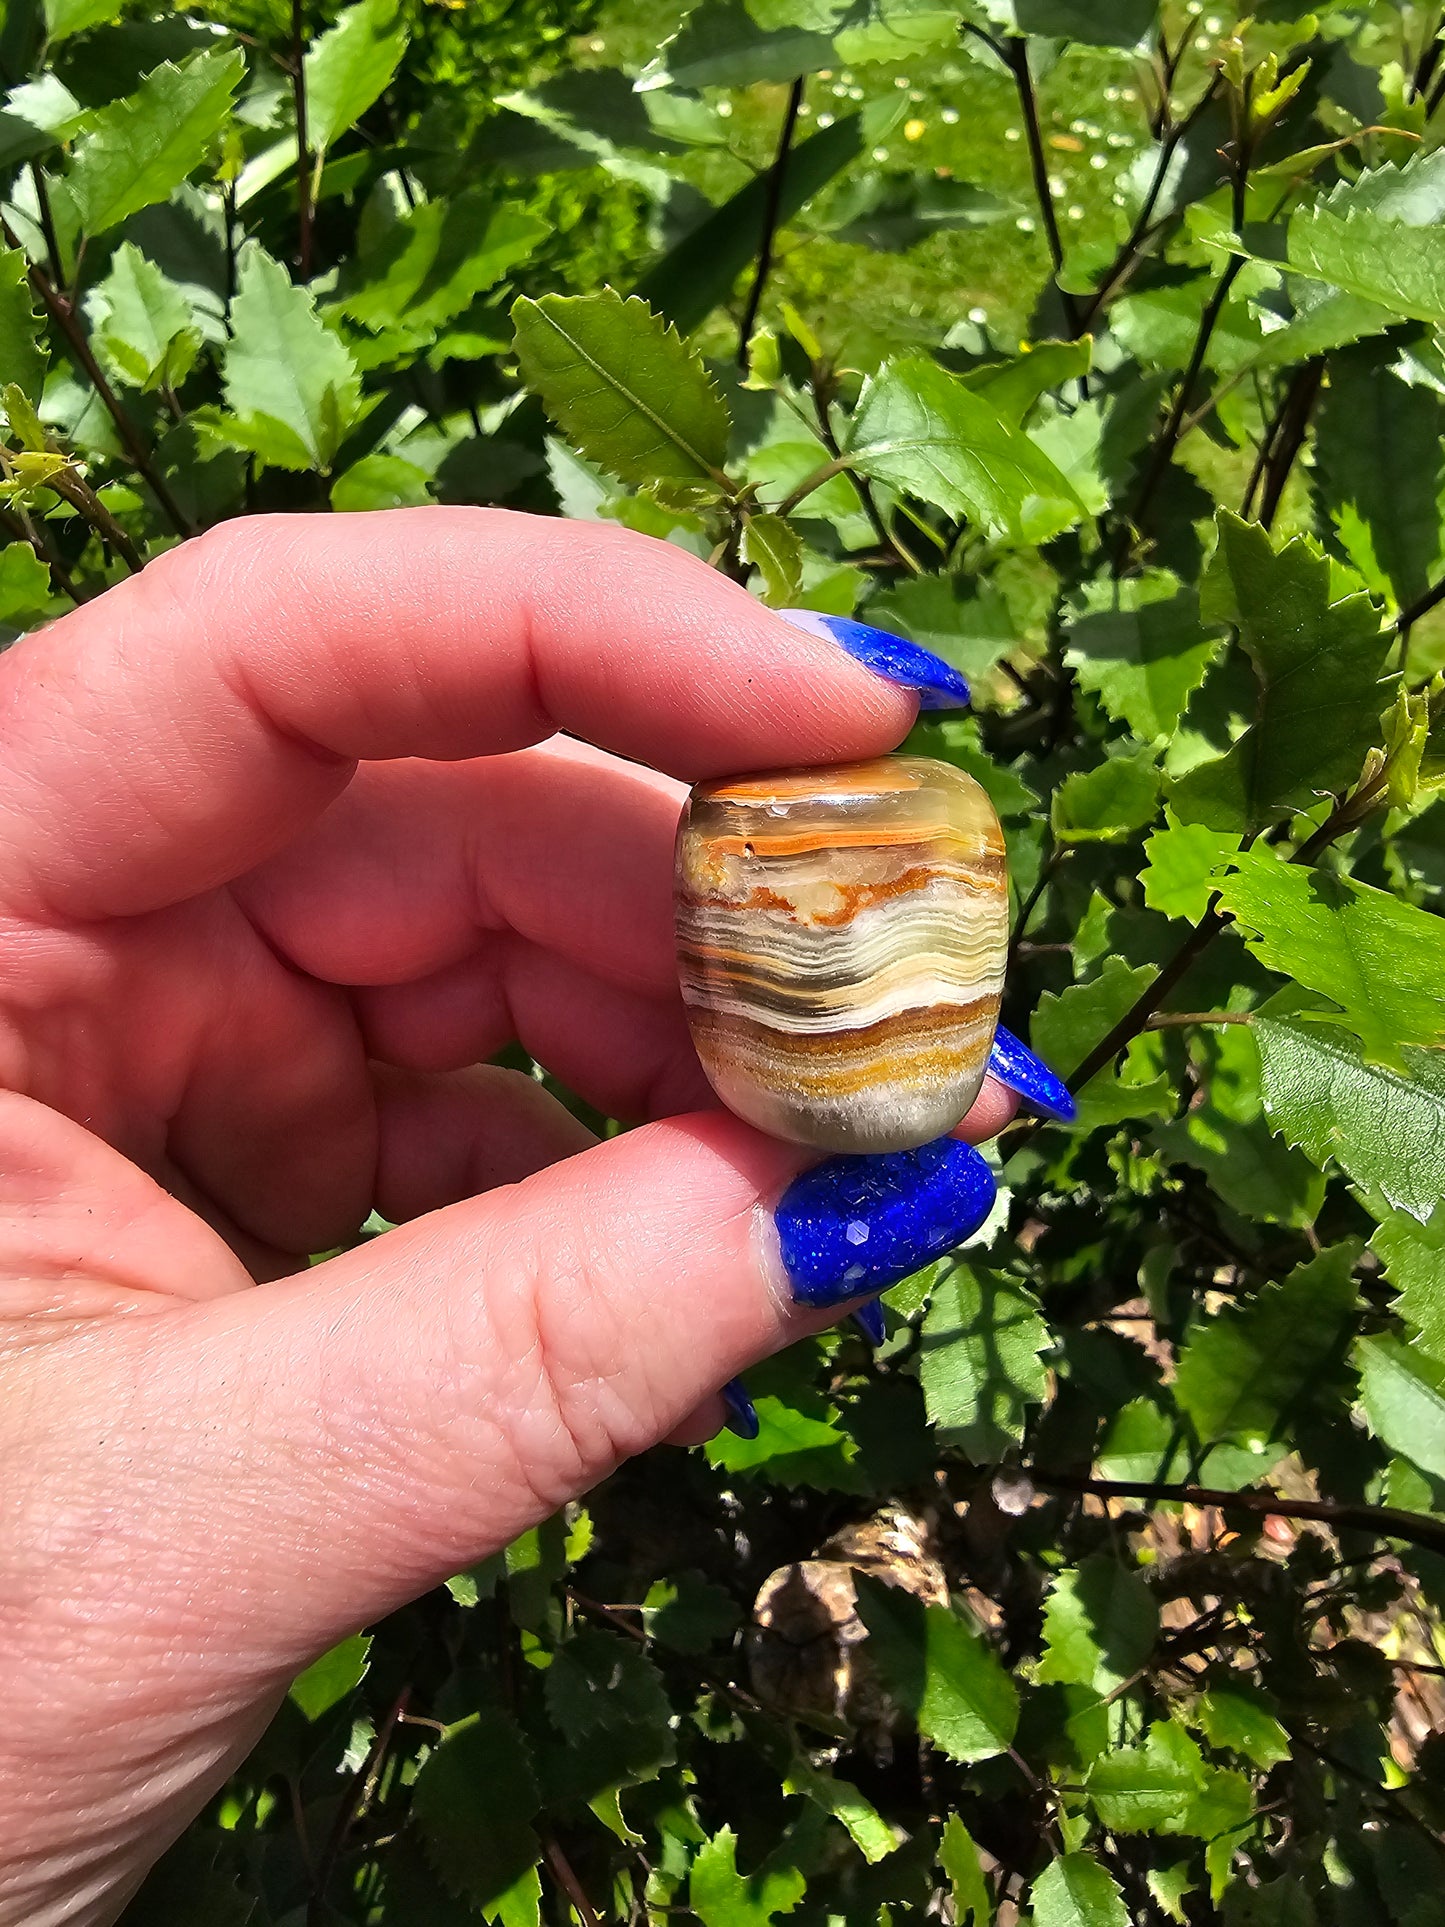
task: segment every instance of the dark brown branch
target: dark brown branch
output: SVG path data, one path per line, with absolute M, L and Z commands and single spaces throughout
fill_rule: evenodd
M 1157 440 L 1140 489 L 1133 520 L 1137 530 L 1144 526 L 1156 490 L 1173 457 L 1194 389 L 1202 371 L 1211 340 L 1234 282 L 1244 265 L 1243 256 L 1232 256 L 1203 312 L 1190 359 L 1163 431 Z
M 62 257 L 50 199 L 43 171 L 37 161 L 31 161 L 29 169 L 35 192 L 41 227 L 44 237 L 53 281 L 57 288 L 63 291 L 65 283 Z
M 65 500 L 120 557 L 132 574 L 139 574 L 145 566 L 144 558 L 134 542 L 93 489 L 72 471 L 62 471 L 48 478 L 43 485 Z
M 1106 1064 L 1144 1029 L 1157 1007 L 1199 958 L 1228 919 L 1218 907 L 1220 900 L 1217 892 L 1211 899 L 1204 917 L 1130 1008 L 1085 1058 L 1069 1080 L 1070 1090 L 1079 1091 Z
M 1304 443 L 1310 419 L 1321 392 L 1325 366 L 1324 357 L 1315 357 L 1295 371 L 1282 405 L 1277 433 L 1264 465 L 1264 486 L 1259 519 L 1265 529 L 1271 529 L 1287 482 Z
M 1444 576 L 1399 614 L 1396 620 L 1396 632 L 1405 637 L 1415 624 L 1445 600 L 1445 577 Z
M 297 140 L 298 248 L 298 271 L 303 282 L 310 277 L 313 246 L 314 209 L 312 194 L 312 159 L 309 146 L 308 108 L 305 69 L 305 41 L 302 0 L 291 0 L 291 43 L 290 66 Z
M 1361 1503 L 1297 1500 L 1269 1490 L 1231 1491 L 1165 1482 L 1103 1480 L 1065 1473 L 1051 1474 L 1031 1470 L 1028 1475 L 1038 1489 L 1055 1492 L 1091 1494 L 1098 1497 L 1187 1503 L 1230 1511 L 1326 1523 L 1335 1529 L 1363 1531 L 1379 1537 L 1399 1539 L 1445 1555 L 1445 1522 L 1421 1514 Z
M 749 367 L 752 338 L 772 264 L 783 193 L 805 82 L 800 75 L 790 87 L 776 154 L 767 178 L 763 218 L 755 269 L 740 328 L 738 355 L 739 366 L 745 375 Z
M 1026 139 L 1034 185 L 1056 282 L 1063 263 L 1064 251 L 1052 198 L 1026 39 L 1021 36 L 1011 36 L 1001 51 L 1013 76 L 1024 119 Z M 1071 293 L 1058 289 L 1071 335 L 1080 335 L 1083 326 L 1077 301 Z
M 575 1909 L 583 1927 L 603 1927 L 600 1918 L 591 1904 L 576 1874 L 556 1840 L 548 1834 L 543 1841 L 545 1855 L 555 1877 Z
M 329 1881 L 352 1826 L 366 1801 L 371 1797 L 397 1725 L 404 1715 L 413 1687 L 408 1683 L 401 1690 L 378 1728 L 364 1763 L 351 1777 L 312 1878 L 312 1906 L 308 1908 L 308 1918 L 314 1911 L 319 1919 Z
M 128 412 L 124 409 L 97 361 L 68 296 L 55 287 L 43 268 L 31 261 L 27 265 L 27 278 L 111 417 L 134 467 L 150 488 L 177 534 L 187 537 L 194 533 Z M 0 229 L 8 246 L 20 250 L 20 243 L 9 223 L 0 219 Z

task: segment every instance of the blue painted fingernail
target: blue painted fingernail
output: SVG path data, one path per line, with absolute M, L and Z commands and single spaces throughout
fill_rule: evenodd
M 1075 1100 L 1060 1078 L 1015 1036 L 999 1024 L 988 1064 L 989 1072 L 1023 1099 L 1026 1107 L 1048 1118 L 1063 1122 L 1072 1122 L 1078 1113 Z
M 775 1214 L 784 1265 L 798 1303 L 829 1308 L 850 1298 L 886 1289 L 969 1237 L 987 1218 L 995 1197 L 995 1182 L 987 1163 L 973 1147 L 953 1138 L 942 1138 L 913 1150 L 866 1156 L 837 1156 L 802 1174 L 785 1190 Z
M 806 610 L 785 610 L 777 612 L 792 625 L 831 640 L 881 677 L 916 692 L 923 710 L 956 709 L 970 704 L 970 689 L 964 677 L 941 657 L 896 634 L 845 617 Z
M 853 1322 L 871 1347 L 876 1349 L 885 1343 L 887 1336 L 886 1323 L 882 1305 L 874 1298 L 857 1307 L 852 1314 Z
M 743 1440 L 750 1441 L 758 1437 L 760 1429 L 758 1413 L 741 1379 L 734 1379 L 721 1388 L 721 1396 L 725 1404 L 727 1415 L 725 1422 L 728 1429 Z

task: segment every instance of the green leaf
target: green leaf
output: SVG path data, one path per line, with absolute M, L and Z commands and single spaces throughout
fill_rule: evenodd
M 607 290 L 589 296 L 522 298 L 512 308 L 522 373 L 550 414 L 582 454 L 626 482 L 642 485 L 662 482 L 689 485 L 702 497 L 716 498 L 726 486 L 721 475 L 730 431 L 728 411 L 695 352 L 642 301 Z
M 1182 1832 L 1193 1803 L 1206 1787 L 1206 1766 L 1196 1744 L 1176 1721 L 1155 1721 L 1142 1743 L 1107 1752 L 1092 1764 L 1087 1777 L 1087 1790 L 1102 1824 L 1114 1832 Z
M 1266 1284 L 1253 1298 L 1242 1300 L 1193 1328 L 1180 1355 L 1173 1390 L 1177 1406 L 1189 1416 L 1200 1444 L 1234 1443 L 1259 1450 L 1287 1431 L 1292 1405 L 1321 1378 L 1352 1316 L 1357 1296 L 1353 1272 L 1361 1246 L 1352 1240 L 1330 1247 L 1291 1272 L 1282 1282 Z
M 0 623 L 22 626 L 45 612 L 51 602 L 53 593 L 48 569 L 27 542 L 15 541 L 0 549 Z
M 366 326 L 380 330 L 398 326 L 416 330 L 434 330 L 467 308 L 479 292 L 494 285 L 514 264 L 528 257 L 547 232 L 544 221 L 524 211 L 498 204 L 484 190 L 467 189 L 452 199 L 425 201 L 393 222 L 370 247 L 365 247 L 350 271 L 336 304 L 339 310 Z
M 1081 41 L 1088 44 L 1133 50 L 1150 31 L 1159 12 L 1159 0 L 1012 0 L 1019 32 Z
M 120 0 L 43 0 L 47 41 L 53 46 L 66 39 L 116 17 L 121 10 Z
M 1394 1311 L 1415 1332 L 1414 1344 L 1445 1363 L 1445 1205 L 1438 1205 L 1423 1226 L 1402 1213 L 1393 1215 L 1378 1226 L 1371 1241 L 1399 1295 L 1394 1302 Z
M 847 453 L 854 469 L 952 515 L 977 522 L 989 533 L 1037 543 L 1076 524 L 1084 510 L 1068 480 L 1022 429 L 1010 427 L 990 405 L 926 356 L 909 355 L 890 361 L 865 383 L 851 428 Z
M 1329 196 L 1293 214 L 1289 224 L 1288 253 L 1290 267 L 1390 309 L 1394 314 L 1437 323 L 1445 320 L 1445 158 L 1438 151 L 1413 158 L 1398 168 L 1387 165 L 1340 184 Z
M 834 38 L 839 61 L 852 66 L 925 57 L 939 48 L 951 48 L 957 43 L 958 7 L 945 0 L 867 0 L 867 4 L 845 9 Z
M 360 1683 L 367 1671 L 368 1657 L 373 1642 L 371 1635 L 357 1634 L 342 1642 L 316 1661 L 293 1681 L 288 1695 L 308 1721 L 314 1722 L 348 1696 Z
M 118 379 L 141 390 L 178 385 L 193 365 L 203 342 L 192 305 L 182 289 L 132 243 L 126 240 L 114 253 L 109 274 L 92 292 L 86 303 L 100 357 Z
M 331 491 L 331 507 L 337 512 L 355 512 L 423 505 L 433 500 L 425 470 L 399 456 L 375 454 L 364 457 L 338 477 Z
M 737 1836 L 726 1826 L 700 1848 L 691 1868 L 687 1905 L 706 1927 L 767 1927 L 771 1921 L 794 1910 L 806 1891 L 806 1877 L 797 1867 L 785 1864 L 773 1866 L 766 1862 L 753 1875 L 741 1876 L 736 1867 Z
M 990 1648 L 948 1606 L 927 1606 L 916 1597 L 860 1572 L 857 1576 L 858 1608 L 870 1635 L 866 1650 L 891 1696 L 914 1718 L 920 1733 L 954 1761 L 965 1765 L 992 1757 L 1011 1745 L 1018 1722 L 1018 1696 L 1013 1683 Z
M 923 1325 L 917 1366 L 929 1418 L 947 1443 L 961 1448 L 975 1463 L 997 1463 L 1021 1439 L 1028 1408 L 1044 1401 L 1048 1377 L 1040 1356 L 1053 1342 L 1033 1297 L 1018 1280 L 998 1271 L 954 1259 L 936 1280 Z
M 756 514 L 748 517 L 744 526 L 741 544 L 742 560 L 758 570 L 763 589 L 763 600 L 771 606 L 787 608 L 795 605 L 800 588 L 804 552 L 802 539 L 788 522 L 774 515 Z
M 760 174 L 684 235 L 637 283 L 634 293 L 685 334 L 691 332 L 729 295 L 740 274 L 752 263 L 769 208 L 770 176 Z M 863 123 L 860 115 L 848 115 L 796 145 L 790 153 L 777 204 L 777 220 L 785 224 L 864 150 Z
M 1129 1916 L 1118 1885 L 1088 1852 L 1077 1851 L 1053 1860 L 1033 1885 L 1030 1896 L 1032 1927 L 1129 1927 Z
M 1394 347 L 1376 346 L 1334 358 L 1315 429 L 1315 469 L 1322 499 L 1348 555 L 1371 589 L 1403 607 L 1421 598 L 1440 574 L 1445 552 L 1445 455 L 1445 399 L 1406 383 L 1391 370 Z
M 1257 1689 L 1244 1684 L 1231 1683 L 1206 1690 L 1195 1709 L 1195 1717 L 1211 1746 L 1239 1754 L 1264 1770 L 1292 1757 L 1289 1735 L 1271 1709 L 1267 1697 Z
M 1166 810 L 1166 827 L 1151 834 L 1145 844 L 1146 867 L 1139 873 L 1146 905 L 1152 910 L 1198 923 L 1204 916 L 1217 886 L 1216 873 L 1237 855 L 1242 838 L 1233 833 L 1213 831 L 1201 824 L 1178 824 Z
M 1152 822 L 1158 810 L 1161 776 L 1147 756 L 1111 756 L 1091 769 L 1070 773 L 1054 792 L 1051 804 L 1051 822 L 1055 837 L 1064 844 L 1114 840 L 1131 834 Z
M 990 581 L 930 573 L 910 578 L 870 600 L 863 613 L 867 621 L 901 634 L 942 656 L 974 683 L 982 679 L 1021 641 L 1017 624 L 1005 598 Z M 1028 809 L 1037 805 L 1037 792 L 1029 791 Z
M 304 63 L 307 98 L 308 144 L 313 152 L 325 151 L 371 107 L 391 82 L 407 43 L 407 29 L 400 23 L 397 0 L 361 0 L 338 15 L 334 25 L 309 48 Z
M 1164 571 L 1152 571 L 1137 577 L 1096 581 L 1086 588 L 1080 611 L 1069 626 L 1065 658 L 1083 688 L 1097 694 L 1107 713 L 1147 743 L 1172 735 L 1191 694 L 1199 686 L 1222 643 L 1206 633 L 1200 620 L 1197 594 Z
M 0 249 L 0 385 L 15 384 L 31 402 L 39 404 L 49 355 L 42 341 L 40 320 L 33 310 L 25 256 L 17 249 Z
M 617 1787 L 653 1778 L 676 1757 L 671 1708 L 657 1667 L 637 1645 L 596 1627 L 585 1627 L 561 1645 L 546 1673 L 544 1695 L 549 1717 L 566 1743 L 548 1762 L 544 1786 L 549 1799 L 591 1804 Z
M 692 9 L 637 82 L 640 91 L 665 88 L 746 87 L 761 83 L 782 83 L 832 65 L 837 55 L 830 35 L 805 26 L 785 26 L 773 31 L 760 26 L 741 0 L 703 0 L 703 4 Z
M 1085 1685 L 1104 1697 L 1135 1676 L 1146 1663 L 1158 1632 L 1159 1615 L 1155 1599 L 1141 1575 L 1108 1553 L 1098 1553 L 1059 1573 L 1053 1581 L 1044 1614 L 1044 1652 L 1037 1674 L 1038 1680 Z
M 655 1641 L 683 1652 L 701 1654 L 716 1643 L 729 1639 L 737 1627 L 741 1612 L 730 1594 L 695 1572 L 685 1571 L 672 1578 L 655 1580 L 642 1603 L 648 1632 Z
M 993 1919 L 993 1905 L 977 1847 L 959 1815 L 950 1814 L 944 1828 L 939 1850 L 940 1865 L 950 1884 L 954 1908 L 955 1927 L 989 1927 Z
M 1312 804 L 1321 790 L 1340 788 L 1357 774 L 1365 750 L 1376 740 L 1382 699 L 1379 682 L 1392 639 L 1381 630 L 1378 614 L 1365 594 L 1334 595 L 1329 561 L 1310 540 L 1297 536 L 1276 552 L 1264 529 L 1221 511 L 1218 544 L 1204 580 L 1200 604 L 1204 621 L 1233 623 L 1259 680 L 1253 719 L 1224 755 L 1198 765 L 1176 781 L 1170 801 L 1178 818 L 1220 830 L 1250 832 L 1267 827 L 1283 807 Z
M 1221 896 L 1263 964 L 1339 1005 L 1326 1019 L 1358 1034 L 1367 1059 L 1401 1071 L 1407 1067 L 1400 1047 L 1445 1045 L 1445 921 L 1373 887 L 1322 870 L 1281 861 L 1271 850 L 1259 846 L 1238 858 L 1238 869 L 1220 881 Z
M 1385 1333 L 1359 1340 L 1355 1355 L 1361 1378 L 1361 1400 L 1371 1431 L 1395 1452 L 1435 1479 L 1445 1479 L 1445 1364 Z
M 1132 1007 L 1157 974 L 1151 966 L 1130 967 L 1118 955 L 1110 955 L 1096 978 L 1040 997 L 1031 1028 L 1031 1046 L 1066 1080 Z M 1105 1065 L 1076 1096 L 1081 1130 L 1130 1117 L 1171 1114 L 1177 1105 L 1173 1086 L 1165 1076 L 1139 1075 L 1148 1063 L 1144 1053 L 1158 1042 L 1153 1038 L 1136 1040 L 1126 1057 L 1122 1074 Z
M 137 92 L 98 111 L 76 146 L 66 181 L 84 232 L 98 236 L 143 209 L 166 199 L 201 162 L 224 124 L 246 65 L 240 49 L 216 50 L 196 54 L 177 65 L 167 63 L 150 74 Z
M 1250 1027 L 1260 1052 L 1265 1109 L 1272 1127 L 1322 1167 L 1332 1158 L 1363 1189 L 1379 1217 L 1392 1205 L 1423 1222 L 1445 1192 L 1445 1062 L 1437 1052 L 1404 1049 L 1405 1074 L 1367 1064 L 1360 1044 L 1344 1030 L 1297 1016 L 1259 1016 Z
M 784 1793 L 803 1795 L 843 1825 L 869 1865 L 876 1864 L 896 1850 L 901 1837 L 858 1788 L 798 1755 L 793 1761 L 783 1782 Z
M 410 1814 L 430 1862 L 447 1887 L 493 1917 L 499 1902 L 522 1881 L 538 1859 L 541 1847 L 531 1824 L 539 1809 L 540 1798 L 527 1745 L 510 1715 L 491 1709 L 449 1732 L 418 1770 Z
M 554 1588 L 567 1572 L 567 1528 L 565 1511 L 559 1510 L 509 1543 L 504 1550 L 509 1615 L 515 1625 L 538 1633 L 547 1625 Z
M 293 284 L 284 267 L 253 244 L 242 254 L 232 315 L 233 337 L 226 352 L 223 380 L 226 403 L 236 416 L 236 439 L 269 463 L 283 468 L 328 470 L 359 406 L 360 381 L 346 346 L 320 321 L 311 293 Z

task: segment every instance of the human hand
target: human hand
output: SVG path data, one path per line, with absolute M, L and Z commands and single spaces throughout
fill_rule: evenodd
M 908 728 L 915 703 L 820 637 L 793 629 L 679 550 L 620 531 L 479 510 L 232 522 L 14 649 L 0 664 L 0 1445 L 6 1468 L 0 1539 L 0 1654 L 8 1713 L 0 1749 L 0 1922 L 112 1920 L 147 1866 L 255 1742 L 295 1673 L 338 1639 L 507 1542 L 647 1445 L 716 1430 L 722 1382 L 824 1320 L 792 1304 L 771 1209 L 809 1158 L 717 1111 L 692 1052 L 676 987 L 671 930 L 671 846 L 685 778 L 882 753 Z M 605 1114 L 658 1120 L 601 1145 L 532 1080 L 478 1064 L 513 1037 Z M 374 1207 L 402 1228 L 307 1271 L 305 1254 L 347 1241 Z M 1006 1121 L 1013 1102 L 991 1081 L 964 1128 L 975 1140 Z

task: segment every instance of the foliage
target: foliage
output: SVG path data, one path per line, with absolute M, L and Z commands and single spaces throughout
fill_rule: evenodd
M 1015 1125 L 1000 1142 L 1001 1207 L 971 1248 L 897 1288 L 877 1358 L 846 1328 L 797 1348 L 754 1375 L 762 1436 L 629 1465 L 586 1501 L 308 1669 L 261 1743 L 132 1904 L 134 1923 L 662 1921 L 844 1923 L 1394 1923 L 1440 1920 L 1445 1816 L 1445 953 L 1445 680 L 1445 63 L 1438 8 L 1380 0 L 1212 7 L 1153 0 L 326 0 L 239 0 L 15 0 L 3 16 L 0 623 L 30 629 L 221 518 L 271 509 L 481 501 L 629 524 L 693 550 L 773 603 L 860 615 L 939 649 L 975 682 L 975 714 L 920 724 L 912 744 L 984 779 L 1009 834 L 1015 930 L 1005 1013 L 1080 1091 L 1077 1127 Z M 763 1581 L 783 1568 L 811 1604 L 810 1641 L 793 1648 L 752 1616 Z

